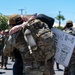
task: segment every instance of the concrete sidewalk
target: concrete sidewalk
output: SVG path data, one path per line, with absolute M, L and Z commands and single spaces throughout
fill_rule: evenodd
M 64 73 L 64 67 L 61 65 L 59 65 L 59 68 L 62 70 L 59 71 L 56 67 L 56 62 L 54 65 L 55 75 L 63 75 Z
M 12 70 L 14 62 L 11 62 L 11 59 L 9 57 L 8 62 L 7 69 L 5 70 L 3 66 L 3 69 L 0 69 L 0 75 L 13 75 L 12 72 Z

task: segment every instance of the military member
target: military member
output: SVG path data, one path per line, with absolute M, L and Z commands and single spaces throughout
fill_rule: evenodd
M 69 67 L 65 67 L 64 75 L 75 75 L 75 49 L 74 49 L 71 57 L 70 62 L 68 66 Z M 70 34 L 75 35 L 75 32 L 73 28 L 73 22 L 70 20 L 69 19 L 66 23 L 66 25 L 63 29 L 63 31 Z
M 35 19 L 35 18 L 40 19 L 41 21 L 45 22 L 48 26 L 51 29 L 54 23 L 54 19 L 43 14 L 39 14 L 38 16 L 33 16 L 27 21 L 23 23 L 23 20 L 20 15 L 13 15 L 10 17 L 10 19 L 9 19 L 9 23 L 12 28 L 10 29 L 9 33 L 10 35 L 15 33 L 20 30 L 22 27 L 25 27 L 25 26 L 28 23 L 29 20 L 31 20 L 31 19 Z M 22 75 L 22 71 L 23 71 L 23 65 L 20 66 L 20 65 L 18 65 L 19 62 L 18 62 L 19 58 L 17 57 L 17 58 L 15 58 L 16 59 L 16 61 L 14 65 L 16 65 L 16 66 L 13 66 L 13 73 L 14 75 L 19 75 L 19 74 Z M 53 64 L 52 65 L 49 65 L 51 67 L 49 68 L 51 75 L 53 75 Z M 54 62 L 53 57 L 52 57 L 51 63 Z M 20 63 L 20 64 L 23 64 L 23 62 Z M 20 54 L 17 55 L 22 56 Z M 22 68 L 21 70 L 20 67 Z M 48 64 L 50 64 L 49 62 Z M 15 51 L 14 54 L 15 54 Z M 22 61 L 22 58 L 21 61 Z M 15 50 L 16 51 L 16 50 Z M 19 67 L 19 68 L 18 67 Z M 20 70 L 20 71 L 19 71 Z M 20 72 L 20 73 L 19 73 Z

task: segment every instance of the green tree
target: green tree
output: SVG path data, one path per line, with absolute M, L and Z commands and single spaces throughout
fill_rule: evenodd
M 59 28 L 61 24 L 61 19 L 62 21 L 66 19 L 65 18 L 64 16 L 60 14 L 60 11 L 59 11 L 59 15 L 56 16 L 58 17 L 54 17 L 59 21 Z
M 0 31 L 4 30 L 9 28 L 8 23 L 8 19 L 9 17 L 1 14 L 0 12 Z

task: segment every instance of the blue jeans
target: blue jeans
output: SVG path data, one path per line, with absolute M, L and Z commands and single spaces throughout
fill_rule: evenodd
M 15 62 L 13 66 L 13 75 L 23 75 L 23 62 L 21 61 L 15 60 Z

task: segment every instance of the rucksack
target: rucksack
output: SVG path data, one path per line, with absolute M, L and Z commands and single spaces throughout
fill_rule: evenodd
M 36 19 L 29 22 L 27 25 L 28 27 L 27 27 L 27 30 L 30 30 L 30 33 L 26 34 L 26 31 L 24 36 L 26 37 L 32 35 L 33 38 L 35 43 L 35 45 L 34 46 L 32 46 L 31 50 L 32 50 L 32 54 L 37 61 L 44 61 L 45 59 L 47 60 L 47 59 L 50 59 L 52 56 L 54 56 L 56 50 L 55 41 L 54 41 L 54 33 L 48 27 L 46 23 L 42 22 L 40 20 Z M 26 38 L 26 41 L 28 41 L 27 38 Z M 27 42 L 29 47 L 29 43 Z M 31 43 L 31 40 L 29 39 Z M 29 37 L 29 38 L 31 38 Z M 36 48 L 35 47 L 36 47 Z M 30 48 L 29 49 L 30 49 Z M 35 49 L 34 49 L 35 48 Z

